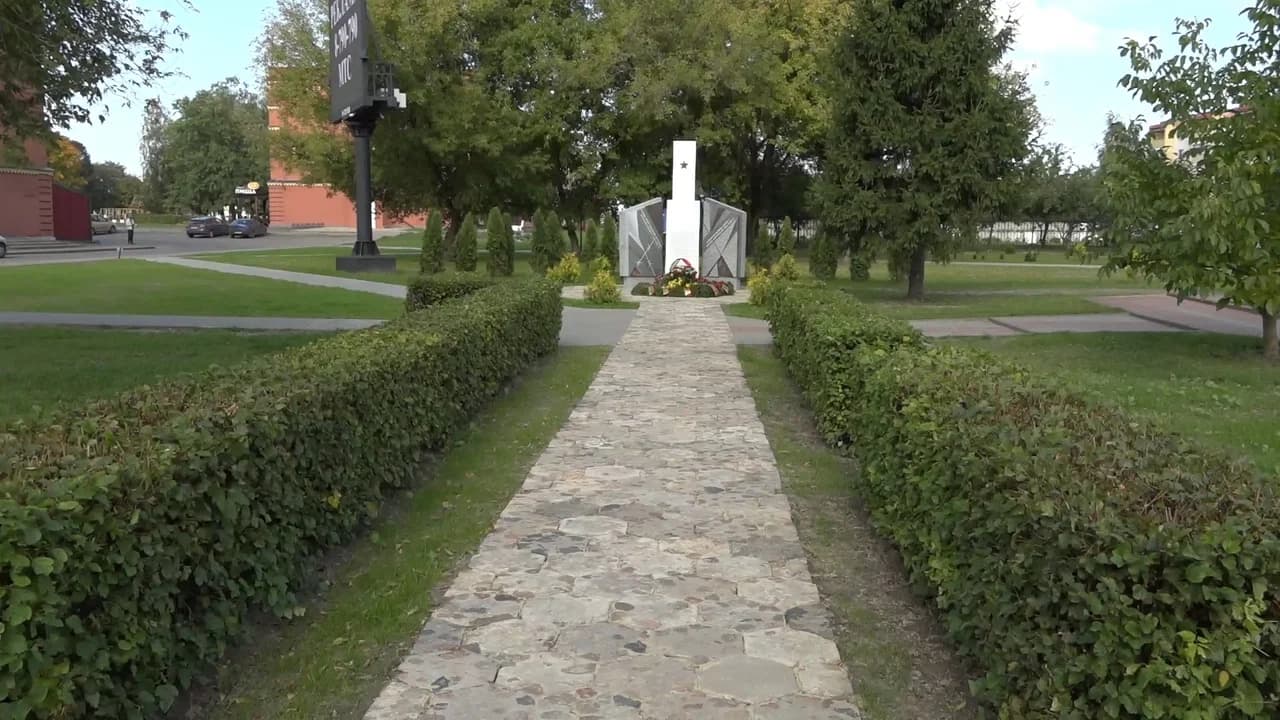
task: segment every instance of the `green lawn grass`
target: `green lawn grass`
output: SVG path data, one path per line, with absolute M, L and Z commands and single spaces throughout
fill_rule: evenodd
M 355 278 L 393 283 L 407 284 L 419 274 L 419 252 L 401 247 L 401 242 L 384 250 L 384 254 L 394 254 L 397 260 L 396 273 L 374 274 L 355 274 L 336 271 L 334 257 L 349 254 L 350 248 L 331 246 L 255 252 L 233 252 L 196 255 L 195 259 L 324 275 Z M 534 274 L 527 254 L 518 252 L 516 256 L 515 277 L 529 277 Z M 584 262 L 578 284 L 586 284 L 590 279 L 590 271 Z M 483 273 L 485 266 L 485 256 L 481 252 L 477 269 Z M 447 269 L 454 269 L 454 264 L 446 262 Z
M 217 687 L 183 717 L 225 720 L 359 718 L 387 680 L 432 609 L 432 591 L 475 549 L 537 458 L 566 419 L 608 354 L 608 348 L 563 348 L 551 360 L 532 370 L 507 394 L 484 411 L 435 467 L 424 473 L 422 486 L 414 493 L 388 500 L 395 513 L 381 521 L 367 539 L 354 543 L 327 591 L 306 606 L 305 616 L 279 628 L 260 628 L 247 646 L 221 668 Z
M 827 283 L 829 287 L 846 291 L 893 317 L 904 319 L 982 318 L 1003 316 L 1114 313 L 1119 310 L 1090 301 L 1091 296 L 1160 292 L 1143 280 L 1122 275 L 1100 276 L 1097 269 L 1041 267 L 1034 264 L 976 265 L 931 263 L 926 267 L 925 282 L 926 294 L 922 301 L 906 301 L 906 280 L 890 280 L 887 264 L 879 262 L 873 266 L 870 280 L 854 282 L 849 278 L 847 261 L 842 261 L 838 276 Z M 735 303 L 725 307 L 727 314 L 743 317 L 764 318 L 763 308 Z M 808 259 L 799 259 L 803 276 L 808 278 Z
M 216 330 L 186 331 L 155 331 L 6 327 L 0 328 L 0 347 L 6 348 L 0 366 L 0 422 L 31 416 L 36 405 L 47 409 L 58 404 L 101 398 L 132 387 L 206 369 L 213 365 L 230 365 L 249 358 L 309 342 L 319 335 L 308 333 L 251 333 Z
M 955 341 L 986 349 L 1044 373 L 1051 381 L 1081 392 L 1094 400 L 1124 409 L 1211 445 L 1250 457 L 1267 472 L 1280 474 L 1280 367 L 1260 359 L 1260 340 L 1233 336 L 1188 333 L 1058 334 Z
M 973 318 L 1027 315 L 1088 314 L 1119 312 L 1117 310 L 1091 301 L 1085 296 L 1071 294 L 1057 295 L 986 295 L 980 294 L 932 295 L 922 302 L 909 302 L 895 295 L 888 297 L 878 293 L 854 292 L 856 296 L 876 306 L 877 310 L 889 316 L 906 320 L 925 319 Z M 764 319 L 764 308 L 744 303 L 725 304 L 725 312 L 733 316 Z
M 803 398 L 770 348 L 740 347 L 739 357 L 774 454 L 797 528 L 808 555 L 812 574 L 833 616 L 839 652 L 848 667 L 860 705 L 869 720 L 962 720 L 976 715 L 968 703 L 967 680 L 927 607 L 912 593 L 895 552 L 876 536 L 853 490 L 857 464 L 823 445 Z
M 29 265 L 0 268 L 0 311 L 197 315 L 362 318 L 389 318 L 403 313 L 403 302 L 386 296 L 186 268 L 137 260 L 107 260 L 94 262 Z

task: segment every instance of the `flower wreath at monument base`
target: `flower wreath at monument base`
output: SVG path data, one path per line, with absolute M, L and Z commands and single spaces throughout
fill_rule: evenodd
M 656 277 L 652 283 L 639 283 L 632 289 L 632 295 L 641 295 L 671 297 L 696 297 L 705 298 L 732 295 L 734 291 L 734 283 L 704 277 L 700 275 L 687 259 L 682 258 L 674 261 L 666 273 Z

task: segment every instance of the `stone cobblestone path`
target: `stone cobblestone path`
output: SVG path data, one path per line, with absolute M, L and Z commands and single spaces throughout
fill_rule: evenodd
M 571 417 L 549 445 L 466 568 L 455 579 L 391 681 L 365 715 L 366 720 L 623 720 L 857 719 L 861 717 L 797 536 L 771 451 L 740 368 L 727 320 L 716 302 L 673 300 L 644 304 Z

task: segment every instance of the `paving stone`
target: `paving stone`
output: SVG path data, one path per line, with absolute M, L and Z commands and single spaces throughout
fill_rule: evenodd
M 513 619 L 490 624 L 467 632 L 464 636 L 464 647 L 474 645 L 478 650 L 486 655 L 504 660 L 514 657 L 518 658 L 535 654 L 548 650 L 554 643 L 559 631 L 555 626 L 535 625 L 519 619 Z
M 785 615 L 787 627 L 807 632 L 834 641 L 835 637 L 829 613 L 823 605 L 819 604 L 792 607 L 786 610 Z
M 752 707 L 755 718 L 774 720 L 860 720 L 864 717 L 854 703 L 841 699 L 814 698 L 802 695 L 791 695 Z
M 610 613 L 611 600 L 604 598 L 593 598 L 577 597 L 564 594 L 530 598 L 525 604 L 520 617 L 527 622 L 542 626 L 555 626 L 584 625 L 604 621 Z
M 496 576 L 491 585 L 494 591 L 523 599 L 569 592 L 573 585 L 573 576 L 559 573 L 556 568 L 548 567 L 540 571 L 524 571 Z
M 785 609 L 820 602 L 816 587 L 812 583 L 793 580 L 782 580 L 771 578 L 758 579 L 738 583 L 738 595 L 765 606 L 770 606 Z
M 731 549 L 727 542 L 707 537 L 680 537 L 661 540 L 660 547 L 661 551 L 679 554 L 697 560 L 727 557 L 731 555 Z
M 364 716 L 368 720 L 400 720 L 419 717 L 425 711 L 432 696 L 429 690 L 407 684 L 395 678 L 390 682 L 369 708 Z
M 696 624 L 698 620 L 698 613 L 695 606 L 683 600 L 657 596 L 632 596 L 614 602 L 609 617 L 610 621 L 642 630 L 655 630 L 685 626 Z
M 742 374 L 728 324 L 716 301 L 645 303 L 564 426 L 551 441 L 472 558 L 460 571 L 395 675 L 365 716 L 374 720 L 609 720 L 858 718 L 848 677 L 831 641 L 830 620 L 813 585 L 765 432 Z M 652 350 L 685 335 L 698 337 L 695 361 L 673 364 L 670 354 Z
M 687 658 L 700 665 L 715 659 L 743 653 L 743 639 L 741 633 L 728 628 L 704 626 L 689 626 L 651 632 L 648 651 L 672 657 Z
M 748 703 L 695 691 L 667 693 L 648 700 L 642 706 L 647 718 L 667 720 L 747 720 L 751 717 Z
M 704 665 L 698 672 L 698 688 L 705 692 L 745 702 L 758 703 L 798 692 L 799 686 L 791 668 L 786 665 L 763 659 L 744 656 L 733 656 Z
M 499 662 L 474 650 L 459 649 L 426 654 L 410 654 L 400 665 L 398 677 L 405 684 L 438 692 L 453 689 L 486 685 L 492 682 L 499 669 Z
M 467 627 L 475 627 L 513 618 L 519 616 L 523 601 L 516 596 L 502 593 L 488 592 L 448 596 L 448 600 L 431 615 L 435 619 Z
M 773 628 L 743 633 L 745 653 L 749 656 L 763 658 L 791 666 L 803 663 L 823 663 L 834 664 L 841 661 L 834 641 L 806 632 L 784 628 Z
M 642 655 L 649 652 L 649 633 L 616 623 L 606 623 L 602 622 L 565 628 L 558 636 L 553 649 L 557 654 L 600 661 L 635 655 Z
M 618 694 L 642 701 L 651 701 L 662 693 L 673 692 L 686 692 L 695 690 L 696 675 L 694 666 L 686 660 L 647 654 L 623 657 L 598 663 L 594 689 L 605 696 Z
M 692 604 L 697 604 L 708 601 L 738 602 L 736 592 L 736 584 L 728 581 L 694 576 L 674 575 L 655 578 L 654 594 L 675 599 L 679 599 Z
M 470 560 L 470 567 L 475 570 L 484 571 L 495 574 L 509 572 L 522 569 L 539 569 L 546 560 L 544 556 L 528 550 L 512 549 L 505 549 L 478 553 Z
M 559 529 L 563 532 L 571 534 L 592 537 L 613 534 L 624 534 L 627 529 L 627 522 L 601 515 L 591 515 L 563 519 L 559 524 Z
M 769 563 L 757 557 L 741 556 L 722 556 L 698 560 L 695 572 L 702 577 L 717 578 L 734 582 L 744 581 L 772 576 L 772 569 Z
M 385 720 L 471 720 L 539 720 L 537 713 L 537 698 L 530 694 L 489 685 L 434 694 L 424 713 L 414 715 L 403 715 Z
M 461 646 L 466 627 L 458 625 L 433 617 L 423 627 L 411 651 L 411 655 L 434 653 L 439 651 L 452 650 Z
M 808 695 L 824 698 L 836 698 L 847 697 L 852 694 L 852 685 L 847 671 L 844 666 L 837 664 L 805 664 L 794 669 L 802 692 Z
M 577 658 L 568 658 L 548 653 L 542 653 L 500 669 L 494 682 L 496 687 L 524 692 L 534 696 L 545 696 L 573 692 L 581 688 L 591 687 L 596 666 L 594 662 Z

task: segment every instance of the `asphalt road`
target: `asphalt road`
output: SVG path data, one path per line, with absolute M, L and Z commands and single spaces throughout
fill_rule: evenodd
M 286 229 L 274 230 L 266 236 L 254 238 L 233 238 L 226 236 L 211 238 L 188 238 L 181 226 L 168 227 L 142 227 L 135 229 L 134 247 L 127 245 L 127 235 L 123 231 L 95 236 L 95 246 L 109 249 L 122 248 L 126 257 L 171 256 L 218 252 L 284 249 L 288 248 L 344 245 L 354 242 L 354 229 L 326 228 L 300 230 Z M 34 255 L 13 255 L 0 260 L 0 266 L 62 262 L 89 262 L 116 258 L 116 252 L 55 253 Z M 381 241 L 401 234 L 404 230 L 375 230 L 375 238 Z M 149 245 L 152 249 L 141 249 Z

